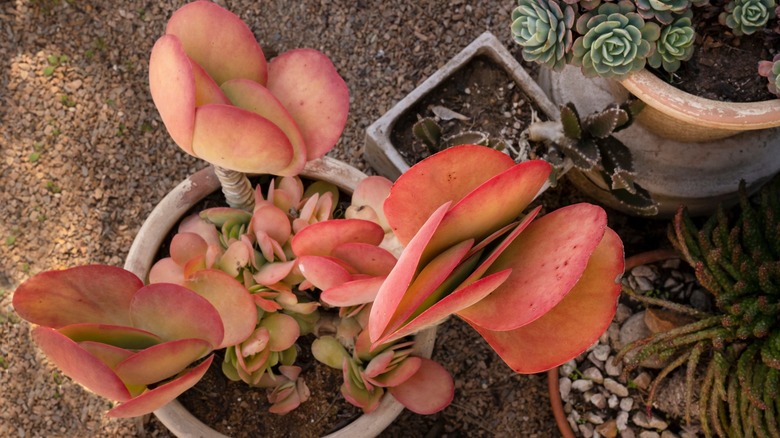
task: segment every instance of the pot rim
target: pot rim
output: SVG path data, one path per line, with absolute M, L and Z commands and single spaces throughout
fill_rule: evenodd
M 775 99 L 758 102 L 724 102 L 703 98 L 683 91 L 669 84 L 646 69 L 632 73 L 620 82 L 627 90 L 655 109 L 670 116 L 690 123 L 694 123 L 708 127 L 737 130 L 745 130 L 762 129 L 780 126 L 780 99 Z

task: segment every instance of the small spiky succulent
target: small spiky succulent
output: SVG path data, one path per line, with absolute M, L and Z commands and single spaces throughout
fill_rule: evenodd
M 472 144 L 484 146 L 499 150 L 505 149 L 506 145 L 503 139 L 491 138 L 487 133 L 478 131 L 468 131 L 460 132 L 450 136 L 444 136 L 442 128 L 436 120 L 428 117 L 417 120 L 412 129 L 413 135 L 424 143 L 432 153 L 435 153 L 456 145 Z
M 690 407 L 693 397 L 693 387 L 698 365 L 703 360 L 708 361 L 700 386 L 699 415 L 705 436 L 767 436 L 778 436 L 780 408 L 778 396 L 780 392 L 780 221 L 780 179 L 776 178 L 751 200 L 746 193 L 744 182 L 740 186 L 740 201 L 738 207 L 728 215 L 722 208 L 698 229 L 683 207 L 679 210 L 669 231 L 669 238 L 682 257 L 695 268 L 697 280 L 714 296 L 716 308 L 715 313 L 705 313 L 681 305 L 628 293 L 646 303 L 676 310 L 695 317 L 696 321 L 627 345 L 617 356 L 618 361 L 629 352 L 636 352 L 623 369 L 627 372 L 636 368 L 641 361 L 655 354 L 672 360 L 653 382 L 647 404 L 651 404 L 659 382 L 677 367 L 687 363 L 686 384 L 686 420 L 690 422 Z
M 523 47 L 522 53 L 524 60 L 533 61 L 545 64 L 554 70 L 561 70 L 571 57 L 570 49 L 573 43 L 572 30 L 575 18 L 575 12 L 572 6 L 558 0 L 519 0 L 518 5 L 512 12 L 512 33 L 516 42 Z
M 773 61 L 760 61 L 758 69 L 760 75 L 768 79 L 767 87 L 770 92 L 780 97 L 780 53 L 774 56 Z
M 582 67 L 583 74 L 590 77 L 622 78 L 630 73 L 644 68 L 648 57 L 653 53 L 655 42 L 660 37 L 660 27 L 655 22 L 646 22 L 636 11 L 631 1 L 621 1 L 617 3 L 604 3 L 595 10 L 584 13 L 576 22 L 576 30 L 581 36 L 574 41 L 572 62 Z
M 648 59 L 648 63 L 655 68 L 661 67 L 668 72 L 674 72 L 678 70 L 682 61 L 687 61 L 692 57 L 694 50 L 694 44 L 696 36 L 691 20 L 692 14 L 690 11 L 672 21 L 669 25 L 662 28 L 660 37 L 656 43 L 656 50 Z
M 732 0 L 724 7 L 724 11 L 719 15 L 719 21 L 730 28 L 736 36 L 752 34 L 764 28 L 771 18 L 775 17 L 775 9 L 777 5 L 775 0 Z

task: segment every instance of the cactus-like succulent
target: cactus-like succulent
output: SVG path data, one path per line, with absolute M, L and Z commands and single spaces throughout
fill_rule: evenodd
M 636 4 L 637 12 L 646 20 L 656 19 L 660 23 L 664 25 L 671 23 L 674 19 L 674 15 L 684 13 L 691 5 L 690 0 L 636 0 Z
M 780 394 L 780 278 L 780 222 L 780 180 L 776 178 L 751 200 L 746 194 L 744 182 L 740 185 L 740 202 L 734 211 L 728 213 L 721 209 L 698 228 L 683 207 L 679 210 L 669 231 L 669 238 L 682 257 L 694 267 L 697 279 L 714 296 L 716 308 L 715 313 L 705 313 L 680 305 L 627 292 L 631 295 L 649 304 L 662 306 L 693 316 L 697 321 L 629 344 L 618 354 L 619 359 L 629 352 L 636 352 L 623 369 L 632 370 L 643 360 L 656 353 L 672 361 L 653 383 L 647 400 L 648 406 L 652 403 L 658 383 L 675 368 L 687 363 L 686 386 L 686 403 L 689 409 L 692 402 L 694 380 L 700 360 L 709 360 L 700 385 L 699 414 L 705 436 L 766 436 L 777 436 L 780 429 L 780 406 L 777 402 Z
M 719 16 L 719 21 L 730 28 L 735 35 L 749 35 L 764 28 L 771 18 L 775 17 L 775 9 L 777 5 L 775 0 L 732 0 L 724 7 L 724 11 Z
M 620 78 L 645 67 L 648 57 L 652 54 L 656 41 L 660 35 L 660 27 L 655 22 L 647 22 L 636 12 L 633 4 L 629 1 L 621 1 L 617 3 L 604 3 L 595 10 L 584 13 L 576 22 L 576 30 L 581 36 L 574 41 L 572 62 L 581 67 L 584 74 L 590 77 L 598 76 Z
M 774 56 L 773 61 L 760 61 L 758 69 L 760 75 L 768 79 L 767 87 L 770 92 L 780 97 L 780 53 Z
M 571 56 L 570 49 L 573 43 L 572 30 L 575 18 L 575 11 L 572 6 L 558 0 L 519 0 L 518 5 L 512 12 L 512 22 L 511 29 L 515 41 L 523 47 L 522 52 L 524 60 L 542 63 L 555 70 L 561 70 L 569 60 Z
M 692 57 L 694 50 L 694 44 L 696 36 L 691 20 L 692 13 L 688 11 L 674 20 L 662 28 L 660 36 L 656 43 L 656 49 L 652 55 L 648 58 L 648 63 L 655 68 L 663 67 L 663 69 L 670 73 L 678 70 L 682 61 L 687 61 Z

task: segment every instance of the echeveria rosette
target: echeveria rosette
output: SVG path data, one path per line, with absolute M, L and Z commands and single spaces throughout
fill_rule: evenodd
M 370 341 L 376 346 L 399 338 L 440 322 L 451 314 L 458 315 L 479 331 L 510 367 L 518 372 L 533 373 L 557 366 L 582 352 L 602 334 L 614 315 L 623 267 L 623 247 L 619 237 L 607 227 L 604 209 L 588 204 L 577 204 L 554 211 L 537 220 L 538 207 L 524 216 L 523 212 L 543 186 L 551 170 L 549 163 L 537 160 L 515 164 L 511 158 L 497 151 L 477 146 L 460 146 L 448 149 L 418 163 L 396 181 L 384 205 L 385 215 L 405 249 L 380 289 L 372 306 L 369 322 Z
M 545 64 L 554 70 L 562 70 L 571 56 L 570 50 L 573 43 L 572 29 L 575 18 L 575 11 L 572 6 L 557 0 L 519 0 L 518 5 L 512 12 L 512 32 L 515 42 L 522 46 L 522 55 L 525 60 Z
M 724 11 L 719 15 L 719 21 L 723 24 L 729 27 L 736 36 L 745 35 L 749 35 L 765 28 L 771 18 L 775 18 L 775 10 L 777 5 L 775 0 L 732 0 L 724 7 Z
M 768 79 L 767 87 L 770 92 L 780 97 L 780 53 L 774 56 L 772 61 L 759 61 L 758 71 L 760 75 Z
M 644 19 L 649 20 L 655 19 L 660 23 L 665 25 L 671 23 L 676 15 L 684 13 L 688 10 L 691 4 L 690 0 L 636 0 L 636 5 L 637 11 Z
M 589 77 L 622 78 L 645 67 L 647 59 L 652 54 L 656 41 L 660 35 L 660 27 L 655 23 L 646 21 L 635 11 L 631 2 L 622 1 L 618 3 L 605 3 L 594 10 L 584 14 L 577 20 L 576 29 L 581 36 L 574 42 L 572 63 L 581 67 L 584 74 Z
M 688 10 L 684 15 L 677 18 L 670 24 L 662 28 L 660 36 L 656 43 L 656 49 L 652 55 L 648 58 L 648 63 L 653 67 L 657 68 L 661 67 L 668 72 L 674 72 L 678 70 L 682 61 L 687 61 L 692 57 L 694 50 L 694 44 L 696 36 L 691 20 L 692 13 Z
M 100 265 L 90 265 L 65 270 L 44 272 L 33 277 L 18 287 L 13 296 L 13 307 L 21 317 L 36 325 L 32 330 L 32 337 L 50 361 L 66 375 L 92 392 L 121 403 L 107 413 L 112 417 L 131 417 L 147 414 L 171 401 L 200 380 L 213 359 L 213 355 L 198 363 L 212 351 L 239 341 L 251 333 L 256 315 L 255 306 L 245 289 L 223 278 L 214 281 L 212 274 L 205 273 L 195 278 L 192 289 L 172 284 L 155 284 L 146 286 L 133 274 L 120 268 Z M 243 320 L 233 320 L 229 316 L 237 316 Z
M 174 13 L 168 23 L 165 35 L 156 42 L 151 52 L 149 79 L 152 98 L 171 137 L 184 151 L 224 168 L 247 173 L 266 173 L 288 176 L 297 175 L 308 160 L 321 157 L 333 147 L 345 126 L 349 103 L 347 87 L 331 62 L 324 54 L 312 49 L 296 49 L 281 54 L 268 63 L 252 32 L 239 17 L 211 2 L 198 1 L 185 5 Z

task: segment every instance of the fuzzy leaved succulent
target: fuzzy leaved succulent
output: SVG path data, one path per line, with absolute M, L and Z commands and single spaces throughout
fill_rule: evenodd
M 189 288 L 173 284 L 146 285 L 133 274 L 120 268 L 100 265 L 89 265 L 65 270 L 44 272 L 31 278 L 18 287 L 13 296 L 13 307 L 21 317 L 35 325 L 32 331 L 32 338 L 50 360 L 67 376 L 97 394 L 120 403 L 107 413 L 113 417 L 129 417 L 147 414 L 167 403 L 192 386 L 203 376 L 214 358 L 210 351 L 238 343 L 251 333 L 257 314 L 252 298 L 240 283 L 220 271 L 204 270 L 192 275 L 186 283 Z
M 773 61 L 761 61 L 759 64 L 759 74 L 768 79 L 767 86 L 768 90 L 779 97 L 780 97 L 780 53 L 774 56 Z
M 404 248 L 395 266 L 382 284 L 371 307 L 368 329 L 371 343 L 375 348 L 440 322 L 452 314 L 458 315 L 478 331 L 514 371 L 525 373 L 535 373 L 559 365 L 585 349 L 604 331 L 614 313 L 619 286 L 616 282 L 623 270 L 622 242 L 606 225 L 606 215 L 601 208 L 586 203 L 566 207 L 534 220 L 540 208 L 522 214 L 547 180 L 551 170 L 549 163 L 537 159 L 517 164 L 507 155 L 486 147 L 467 145 L 449 148 L 416 164 L 396 181 L 384 203 L 384 213 L 392 229 Z
M 591 77 L 595 76 L 620 78 L 645 67 L 648 57 L 652 54 L 656 41 L 660 35 L 660 27 L 655 22 L 647 22 L 636 12 L 632 2 L 623 0 L 617 3 L 605 3 L 593 10 L 585 13 L 577 19 L 576 30 L 582 36 L 576 39 L 573 46 L 573 64 L 581 66 L 584 74 Z
M 181 7 L 170 18 L 165 33 L 154 45 L 149 63 L 149 79 L 152 98 L 169 133 L 176 144 L 186 152 L 221 167 L 241 172 L 294 176 L 300 172 L 307 161 L 323 156 L 334 146 L 345 125 L 349 103 L 347 87 L 331 62 L 324 54 L 312 49 L 295 49 L 281 54 L 268 63 L 251 30 L 238 16 L 211 2 L 197 1 Z
M 775 9 L 777 5 L 775 0 L 731 0 L 726 5 L 723 12 L 719 15 L 719 21 L 730 28 L 735 35 L 750 35 L 765 28 L 771 19 L 775 17 Z
M 572 6 L 561 0 L 518 0 L 518 6 L 512 11 L 512 33 L 515 41 L 523 47 L 522 54 L 525 60 L 544 64 L 555 70 L 561 70 L 571 58 L 571 47 L 573 43 L 572 30 L 575 18 L 575 11 Z
M 698 405 L 699 416 L 705 436 L 778 436 L 780 432 L 780 300 L 780 221 L 780 182 L 777 178 L 752 199 L 748 198 L 743 182 L 740 187 L 740 203 L 732 212 L 721 209 L 698 228 L 684 208 L 680 208 L 669 231 L 670 240 L 685 260 L 695 268 L 696 278 L 714 297 L 716 311 L 707 313 L 673 303 L 627 292 L 650 305 L 658 305 L 693 317 L 693 322 L 629 344 L 618 354 L 618 360 L 629 352 L 635 353 L 626 363 L 624 370 L 633 369 L 644 359 L 654 354 L 672 360 L 652 384 L 647 403 L 652 404 L 658 383 L 673 370 L 683 364 L 687 365 L 685 392 L 688 421 L 699 362 L 705 361 Z

